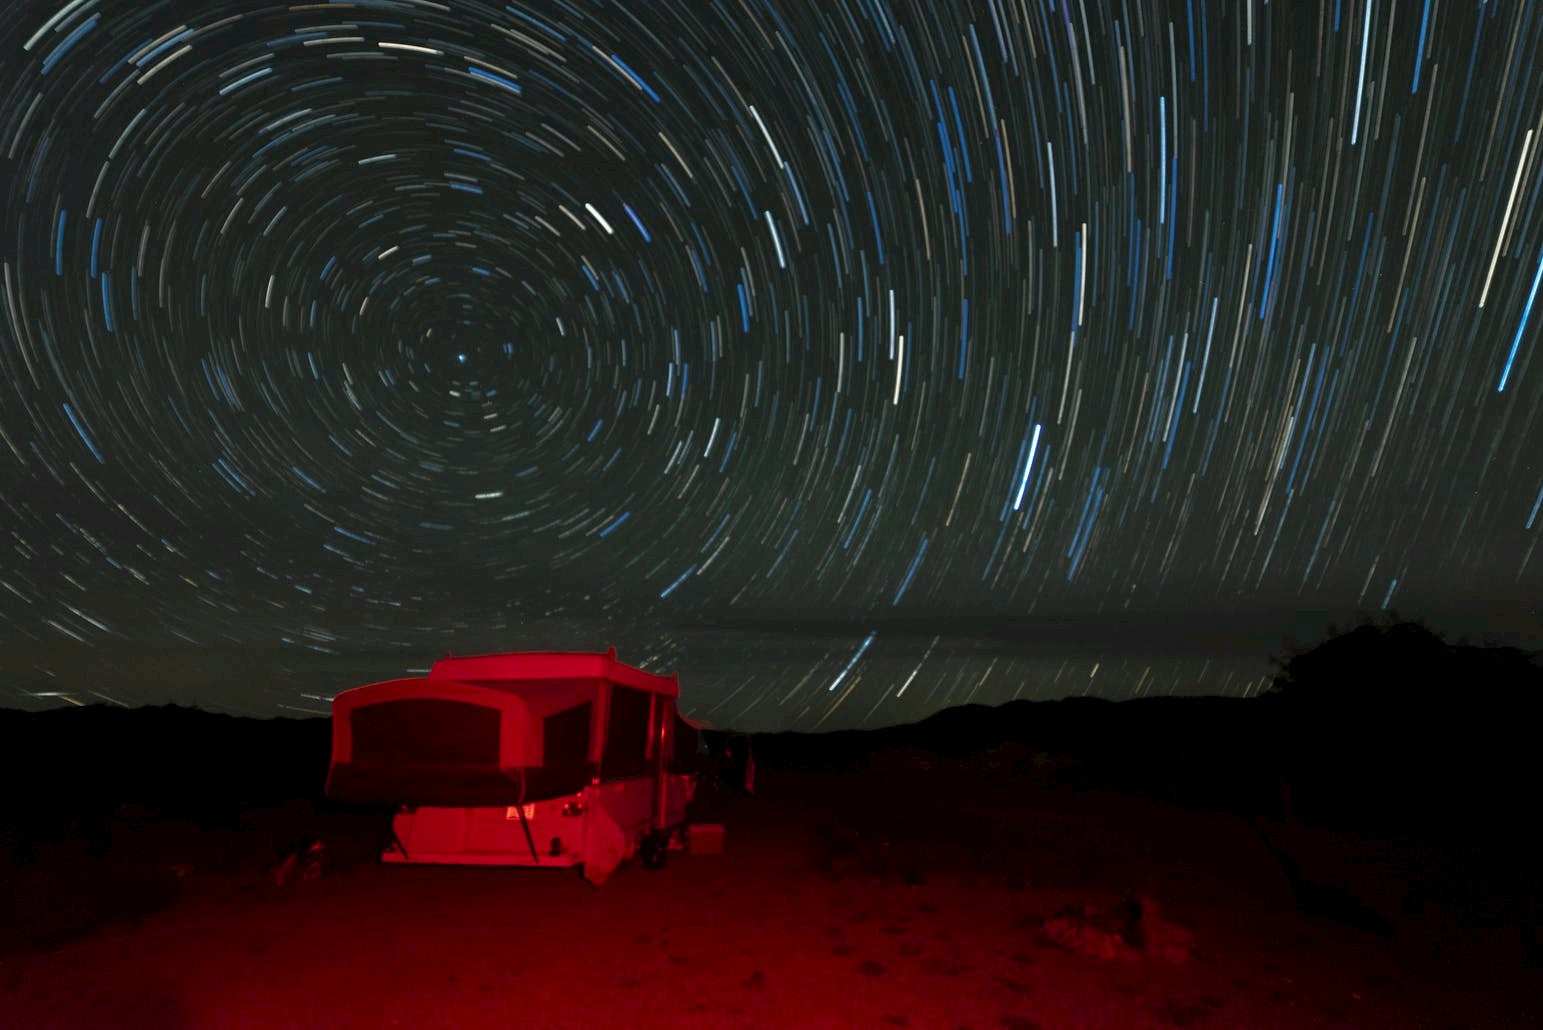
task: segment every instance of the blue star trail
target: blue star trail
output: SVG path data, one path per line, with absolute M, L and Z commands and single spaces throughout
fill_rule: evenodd
M 1251 612 L 1287 632 L 1298 614 L 1450 605 L 1537 621 L 1543 415 L 1537 296 L 1543 273 L 1543 13 L 1530 4 L 1055 2 L 454 3 L 120 5 L 23 0 L 0 27 L 0 641 L 23 674 L 5 704 L 68 692 L 135 650 L 252 656 L 263 675 L 216 674 L 207 703 L 262 712 L 453 650 L 607 646 L 695 685 L 696 715 L 763 728 L 915 719 L 942 705 L 1084 692 L 1171 691 L 1249 694 L 1269 675 L 1193 645 L 1143 657 L 1122 624 L 1202 630 L 1214 613 Z M 137 694 L 155 697 L 157 672 L 142 663 Z

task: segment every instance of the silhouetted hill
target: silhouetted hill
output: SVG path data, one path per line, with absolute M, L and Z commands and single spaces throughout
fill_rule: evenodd
M 1040 785 L 1088 786 L 1161 797 L 1186 805 L 1274 819 L 1288 796 L 1295 815 L 1319 825 L 1429 833 L 1520 834 L 1528 823 L 1517 806 L 1535 796 L 1543 778 L 1533 753 L 1543 695 L 1543 666 L 1535 653 L 1450 643 L 1416 623 L 1358 626 L 1282 659 L 1275 687 L 1262 698 L 1149 698 L 1118 702 L 1087 698 L 946 708 L 917 723 L 869 731 L 758 734 L 753 737 L 758 764 L 769 769 L 867 771 L 882 777 L 936 772 L 1023 778 Z M 218 821 L 243 807 L 303 799 L 322 804 L 330 744 L 328 719 L 251 719 L 174 706 L 133 709 L 93 706 L 31 713 L 0 709 L 0 776 L 6 787 L 0 822 L 60 829 L 102 821 L 120 803 L 140 804 L 159 812 Z
M 290 799 L 321 799 L 330 751 L 330 722 L 324 719 L 257 719 L 224 715 L 173 705 L 130 709 L 98 705 L 33 712 L 0 709 L 0 781 L 4 786 L 2 822 L 62 831 L 101 823 L 120 804 L 137 804 L 158 815 L 188 817 L 204 823 L 229 818 L 240 806 L 278 804 Z
M 757 761 L 769 767 L 804 770 L 943 771 L 1000 776 L 1037 776 L 1043 781 L 1164 797 L 1200 807 L 1250 814 L 1274 809 L 1279 797 L 1276 771 L 1265 758 L 1273 732 L 1271 706 L 1256 700 L 1220 698 L 1155 698 L 1115 702 L 1090 697 L 1045 702 L 1015 701 L 996 707 L 968 705 L 941 711 L 920 722 L 870 731 L 846 731 L 828 734 L 783 733 L 756 735 Z
M 1319 825 L 1431 836 L 1516 837 L 1528 832 L 1522 813 L 1543 786 L 1543 772 L 1533 755 L 1543 710 L 1543 665 L 1538 655 L 1513 648 L 1452 644 L 1419 623 L 1365 624 L 1279 659 L 1280 674 L 1268 695 L 1256 698 L 1150 698 L 1119 702 L 1088 698 L 949 708 L 917 723 L 871 731 L 763 734 L 756 737 L 758 760 L 768 767 L 807 770 L 952 770 L 1009 775 L 1050 770 L 1055 780 L 1168 798 L 1192 806 L 1274 817 L 1289 803 L 1294 816 Z

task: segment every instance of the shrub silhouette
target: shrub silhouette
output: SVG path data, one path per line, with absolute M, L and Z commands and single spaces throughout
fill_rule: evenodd
M 1455 830 L 1488 834 L 1507 831 L 1519 800 L 1530 804 L 1540 783 L 1537 763 L 1528 757 L 1543 693 L 1543 667 L 1537 654 L 1510 647 L 1452 644 L 1421 623 L 1391 620 L 1382 624 L 1368 622 L 1277 661 L 1280 670 L 1269 693 L 1277 709 L 1277 762 L 1284 783 L 1289 785 L 1297 816 L 1325 824 L 1443 834 Z

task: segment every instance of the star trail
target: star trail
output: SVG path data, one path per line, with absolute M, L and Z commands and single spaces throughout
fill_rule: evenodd
M 1306 613 L 1446 608 L 1536 633 L 1543 460 L 1537 297 L 1543 277 L 1543 16 L 1529 4 L 1378 0 L 897 3 L 888 0 L 482 3 L 387 0 L 279 5 L 26 1 L 0 27 L 0 540 L 0 641 L 14 658 L 8 704 L 146 700 L 201 661 L 192 701 L 244 711 L 316 710 L 353 680 L 348 655 L 381 679 L 444 652 L 619 645 L 625 659 L 682 673 L 692 714 L 752 728 L 820 728 L 916 718 L 942 705 L 1083 693 L 1253 692 L 1267 679 L 1266 651 Z M 1243 611 L 1264 649 L 1211 646 Z

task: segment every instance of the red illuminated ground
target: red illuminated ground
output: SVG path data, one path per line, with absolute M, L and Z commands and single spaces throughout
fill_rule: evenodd
M 0 1024 L 27 1027 L 1063 1027 L 1433 1027 L 1525 1025 L 1538 1019 L 1543 979 L 1520 963 L 1501 935 L 1470 934 L 1456 953 L 1436 947 L 1446 932 L 1438 925 L 1401 926 L 1393 939 L 1297 914 L 1282 872 L 1244 822 L 1106 794 L 1038 790 L 1023 783 L 928 781 L 930 795 L 869 777 L 763 772 L 759 798 L 730 805 L 725 855 L 674 856 L 661 872 L 624 865 L 602 889 L 592 888 L 577 872 L 369 865 L 281 890 L 259 876 L 192 875 L 183 900 L 133 923 L 119 922 L 48 951 L 0 957 Z M 1192 938 L 1193 954 L 1180 965 L 1154 955 L 1104 961 L 1047 943 L 1040 922 L 1068 905 L 1108 904 L 1128 893 L 1146 894 Z

